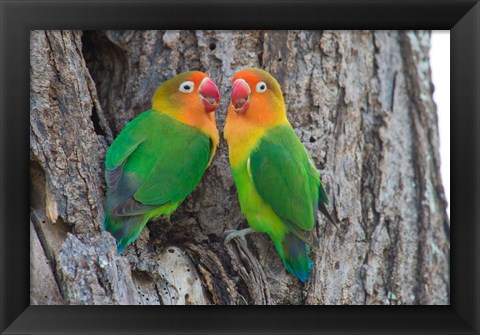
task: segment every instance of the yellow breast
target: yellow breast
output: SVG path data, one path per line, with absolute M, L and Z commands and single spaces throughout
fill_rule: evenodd
M 231 166 L 235 167 L 246 160 L 254 148 L 258 145 L 259 141 L 265 133 L 265 127 L 257 127 L 253 126 L 243 118 L 233 113 L 229 113 L 226 122 L 224 130 L 224 137 L 228 144 L 229 150 L 229 157 Z

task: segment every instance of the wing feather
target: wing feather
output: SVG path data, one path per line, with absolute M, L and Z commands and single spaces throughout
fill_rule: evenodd
M 320 182 L 318 172 L 312 173 L 311 160 L 302 144 L 298 139 L 290 125 L 276 127 L 268 131 L 255 150 L 250 156 L 247 165 L 250 177 L 254 184 L 258 193 L 262 198 L 285 223 L 297 237 L 308 243 L 305 232 L 313 229 L 315 222 L 315 214 L 317 210 L 319 194 L 319 186 Z
M 181 201 L 195 188 L 202 178 L 210 158 L 211 144 L 209 137 L 198 130 L 173 119 L 166 115 L 152 111 L 148 111 L 141 114 L 127 125 L 125 129 L 115 140 L 107 152 L 106 163 L 106 181 L 109 188 L 107 196 L 107 208 L 115 216 L 127 216 L 145 214 L 165 204 Z

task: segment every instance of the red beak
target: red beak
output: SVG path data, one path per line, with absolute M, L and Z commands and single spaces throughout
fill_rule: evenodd
M 203 104 L 207 113 L 209 112 L 213 112 L 218 106 L 220 95 L 218 88 L 214 82 L 209 78 L 205 77 L 202 81 L 199 87 L 199 91 L 201 98 Z
M 237 79 L 234 83 L 232 91 L 232 96 L 231 101 L 234 111 L 239 114 L 242 114 L 246 112 L 249 106 L 249 99 L 251 91 L 249 86 L 246 81 L 242 79 Z

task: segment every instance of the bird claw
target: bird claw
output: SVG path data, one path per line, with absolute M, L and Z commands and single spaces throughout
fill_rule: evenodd
M 231 242 L 232 239 L 236 238 L 240 238 L 242 242 L 246 244 L 245 234 L 246 235 L 255 231 L 251 228 L 245 228 L 247 229 L 237 230 L 234 229 L 230 230 L 226 230 L 224 233 L 225 236 L 224 245 L 226 245 Z

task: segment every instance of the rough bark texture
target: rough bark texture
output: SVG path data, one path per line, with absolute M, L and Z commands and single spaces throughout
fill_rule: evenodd
M 425 31 L 136 31 L 32 31 L 31 36 L 31 300 L 32 304 L 449 304 L 449 224 L 439 170 L 440 163 L 436 109 L 433 100 L 428 56 L 430 33 Z M 136 242 L 121 255 L 117 254 L 113 237 L 102 229 L 105 186 L 103 167 L 106 149 L 129 120 L 150 107 L 150 100 L 155 88 L 166 79 L 182 71 L 197 69 L 207 72 L 219 86 L 223 97 L 217 113 L 218 129 L 223 129 L 233 73 L 247 66 L 260 67 L 272 73 L 283 87 L 290 122 L 318 166 L 332 203 L 330 209 L 339 222 L 339 231 L 320 217 L 316 232 L 320 246 L 313 255 L 315 265 L 309 281 L 304 285 L 287 273 L 270 240 L 262 234 L 248 235 L 246 244 L 238 240 L 226 246 L 222 243 L 224 230 L 248 226 L 240 210 L 228 162 L 226 143 L 222 140 L 216 156 L 201 183 L 172 216 L 169 222 L 161 219 L 149 223 Z

